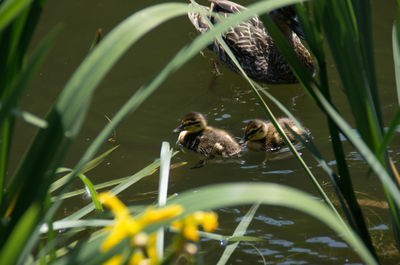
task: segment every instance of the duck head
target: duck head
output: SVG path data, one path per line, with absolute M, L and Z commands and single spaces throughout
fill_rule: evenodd
M 294 6 L 287 6 L 272 11 L 268 13 L 268 14 L 279 28 L 281 29 L 281 31 L 285 33 L 289 31 L 292 31 L 296 33 L 298 37 L 304 39 L 304 34 L 298 19 Z
M 265 122 L 261 120 L 257 119 L 251 121 L 246 125 L 244 134 L 245 134 L 243 139 L 242 140 L 245 144 L 248 140 L 251 141 L 257 141 L 263 139 L 267 134 L 268 128 Z
M 183 131 L 187 131 L 189 133 L 196 133 L 200 132 L 206 128 L 207 124 L 205 117 L 200 113 L 196 112 L 193 112 L 186 115 L 185 116 L 181 122 L 180 126 L 179 126 L 173 130 L 173 133 L 179 133 Z

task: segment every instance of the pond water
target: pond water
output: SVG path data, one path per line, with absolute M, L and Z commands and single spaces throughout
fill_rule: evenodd
M 133 174 L 158 158 L 162 141 L 167 141 L 174 146 L 178 136 L 171 133 L 186 113 L 196 111 L 204 113 L 210 125 L 225 129 L 238 138 L 242 137 L 245 123 L 249 119 L 265 117 L 247 83 L 239 76 L 223 66 L 218 66 L 222 74 L 210 87 L 212 55 L 209 51 L 198 55 L 173 75 L 135 112 L 129 116 L 117 129 L 114 136 L 116 143 L 104 143 L 102 152 L 116 145 L 121 145 L 103 164 L 87 175 L 95 184 Z M 105 34 L 130 14 L 145 7 L 165 1 L 90 0 L 82 1 L 48 0 L 37 31 L 34 45 L 58 23 L 63 24 L 63 29 L 47 59 L 23 100 L 23 105 L 26 110 L 41 116 L 46 113 L 68 79 L 87 53 L 97 28 L 101 28 Z M 281 207 L 261 206 L 246 235 L 262 238 L 265 242 L 240 244 L 227 264 L 262 264 L 261 252 L 268 264 L 357 264 L 362 263 L 356 253 L 345 244 L 342 239 L 320 222 L 302 213 Z M 77 160 L 107 122 L 105 115 L 112 117 L 123 103 L 143 84 L 151 79 L 175 54 L 178 50 L 193 39 L 197 34 L 186 16 L 168 22 L 151 32 L 128 51 L 99 86 L 90 104 L 90 109 L 83 128 L 70 153 L 64 166 L 73 167 Z M 316 196 L 317 192 L 303 170 L 289 152 L 270 155 L 265 163 L 266 154 L 248 151 L 239 161 L 227 163 L 209 163 L 201 169 L 189 169 L 199 160 L 199 156 L 191 152 L 181 152 L 173 158 L 172 163 L 187 162 L 188 164 L 171 171 L 169 194 L 177 193 L 207 185 L 229 182 L 269 182 L 282 184 L 297 188 Z M 373 20 L 377 67 L 384 118 L 386 125 L 393 115 L 396 105 L 391 40 L 391 31 L 396 8 L 394 1 L 381 1 L 373 0 Z M 269 85 L 267 89 L 285 105 L 311 131 L 313 140 L 327 161 L 334 166 L 325 118 L 298 84 L 290 85 Z M 345 141 L 345 147 L 355 187 L 362 199 L 384 200 L 380 184 L 373 175 L 369 175 L 364 163 L 350 145 Z M 365 207 L 364 212 L 368 216 L 369 226 L 374 230 L 373 236 L 380 239 L 382 252 L 392 250 L 390 218 L 387 210 L 377 207 Z M 158 174 L 153 174 L 122 193 L 119 197 L 127 204 L 137 204 L 153 202 L 156 197 Z M 217 232 L 226 235 L 230 235 L 250 206 L 217 209 L 220 219 L 220 227 Z M 353 124 L 332 63 L 330 70 L 334 99 L 341 113 Z M 15 136 L 14 152 L 20 155 L 34 135 L 34 128 L 18 123 L 18 127 L 25 132 Z M 206 264 L 215 264 L 225 247 L 219 242 L 208 242 L 202 246 L 206 252 Z M 301 149 L 302 156 L 313 172 L 329 189 L 327 176 L 307 150 Z M 91 202 L 86 196 L 67 200 L 61 212 L 68 214 Z M 391 156 L 397 164 L 400 160 L 400 130 L 391 144 Z M 391 265 L 399 257 L 387 256 L 381 260 Z M 272 110 L 279 117 L 279 110 L 271 105 Z M 253 1 L 239 1 L 245 6 Z M 76 183 L 75 188 L 82 188 L 82 183 Z

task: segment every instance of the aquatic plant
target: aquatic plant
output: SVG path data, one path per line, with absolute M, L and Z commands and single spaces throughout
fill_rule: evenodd
M 94 209 L 102 210 L 96 189 L 84 174 L 105 156 L 94 157 L 99 149 L 122 120 L 132 112 L 174 72 L 217 37 L 225 47 L 219 37 L 221 33 L 247 19 L 285 5 L 299 3 L 301 0 L 258 1 L 242 12 L 231 16 L 181 49 L 155 77 L 136 91 L 126 102 L 96 138 L 71 170 L 60 169 L 66 154 L 85 120 L 89 101 L 97 86 L 124 52 L 139 39 L 155 27 L 175 17 L 188 14 L 188 5 L 181 3 L 162 3 L 139 11 L 130 16 L 104 37 L 91 51 L 71 77 L 46 117 L 40 118 L 19 109 L 19 100 L 56 36 L 58 29 L 52 32 L 28 58 L 27 50 L 45 1 L 41 0 L 0 0 L 0 129 L 1 133 L 0 152 L 0 264 L 52 263 L 57 264 L 94 264 L 122 262 L 129 259 L 137 263 L 145 258 L 140 251 L 132 253 L 129 230 L 124 224 L 133 220 L 123 206 L 106 195 L 99 197 L 115 211 L 118 220 L 113 221 L 95 218 L 82 219 Z M 285 139 L 295 155 L 315 183 L 328 206 L 297 190 L 275 184 L 257 183 L 223 184 L 199 188 L 196 193 L 188 191 L 168 201 L 165 207 L 167 214 L 150 226 L 144 209 L 139 210 L 138 220 L 147 220 L 141 228 L 153 232 L 172 223 L 176 215 L 192 216 L 172 224 L 193 240 L 198 239 L 194 225 L 201 223 L 205 229 L 212 230 L 216 222 L 204 223 L 205 219 L 215 220 L 212 214 L 192 214 L 197 211 L 241 204 L 263 203 L 288 207 L 305 212 L 325 223 L 344 238 L 367 264 L 377 264 L 378 260 L 371 242 L 356 200 L 339 138 L 339 131 L 343 133 L 363 157 L 371 169 L 383 184 L 393 218 L 394 238 L 399 238 L 400 225 L 399 216 L 400 195 L 396 179 L 397 174 L 386 148 L 400 120 L 400 109 L 396 112 L 387 132 L 383 130 L 372 50 L 369 1 L 321 0 L 297 6 L 306 37 L 318 65 L 317 75 L 313 77 L 296 58 L 271 22 L 265 17 L 265 24 L 301 83 L 316 103 L 327 116 L 332 138 L 332 146 L 338 165 L 338 173 L 334 173 L 312 145 L 305 143 L 330 176 L 347 218 L 343 219 L 328 198 L 316 179 L 283 133 L 264 100 L 257 90 L 257 84 L 248 79 L 267 114 Z M 323 35 L 327 36 L 330 49 L 335 55 L 335 61 L 361 137 L 357 136 L 338 113 L 330 100 Z M 22 119 L 38 127 L 38 133 L 22 158 L 16 171 L 6 178 L 15 119 Z M 73 180 L 79 177 L 91 188 L 93 203 L 63 219 L 55 221 L 54 216 Z M 161 161 L 157 161 L 132 176 L 125 179 L 110 191 L 115 195 L 144 177 L 153 173 Z M 104 228 L 109 225 L 114 233 L 109 237 L 101 230 L 66 246 L 62 246 L 79 232 L 94 227 Z M 394 51 L 397 70 L 399 63 L 399 34 L 397 21 L 393 31 Z M 145 244 L 147 252 L 154 253 L 154 235 Z M 71 229 L 66 233 L 54 238 L 55 229 Z M 67 173 L 60 182 L 56 181 L 58 172 Z M 244 233 L 247 224 L 243 224 L 237 234 Z M 161 210 L 148 209 L 157 216 Z M 46 234 L 46 241 L 40 242 L 41 234 Z M 229 241 L 229 237 L 213 235 L 218 238 Z M 136 229 L 133 239 L 140 234 L 141 229 Z M 255 205 L 247 216 L 253 216 Z M 159 171 L 166 172 L 169 167 L 165 167 Z M 264 91 L 265 95 L 272 99 L 271 95 Z M 56 189 L 60 190 L 56 195 L 52 194 Z M 246 240 L 242 237 L 233 242 Z M 134 242 L 134 246 L 140 246 L 139 242 Z

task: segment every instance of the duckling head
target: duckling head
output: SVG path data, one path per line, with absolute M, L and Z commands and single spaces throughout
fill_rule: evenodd
M 304 34 L 300 24 L 299 23 L 297 15 L 294 6 L 287 6 L 272 11 L 268 13 L 271 18 L 281 30 L 284 33 L 288 33 L 292 31 L 296 33 L 298 37 L 304 39 Z
M 243 141 L 245 142 L 249 140 L 252 141 L 257 141 L 262 139 L 265 138 L 268 132 L 268 128 L 265 122 L 261 120 L 257 119 L 251 121 L 246 125 L 244 134 L 245 133 Z
M 183 131 L 187 131 L 189 133 L 197 133 L 202 131 L 207 127 L 207 123 L 205 118 L 201 113 L 195 112 L 193 112 L 186 115 L 185 116 L 181 122 L 180 126 L 173 130 L 173 133 L 179 133 Z

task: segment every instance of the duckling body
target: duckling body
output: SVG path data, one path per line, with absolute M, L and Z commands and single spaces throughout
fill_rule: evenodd
M 253 17 L 247 21 L 243 22 L 223 35 L 222 36 L 249 77 L 262 82 L 269 83 L 296 83 L 297 81 L 290 68 L 279 51 L 272 39 L 268 34 L 263 24 L 258 17 Z M 310 71 L 314 72 L 314 64 L 311 56 L 309 52 L 304 46 L 295 31 L 300 33 L 295 11 L 292 7 L 285 7 L 268 13 L 281 30 L 298 56 Z M 233 13 L 239 12 L 246 8 L 233 2 L 225 0 L 209 0 L 211 4 L 210 8 L 203 6 L 200 8 L 218 13 L 220 17 L 227 17 Z M 216 53 L 220 61 L 234 71 L 239 71 L 217 40 L 215 40 L 208 48 Z M 189 18 L 197 30 L 201 33 L 206 32 L 209 28 L 201 14 L 195 13 L 189 13 Z M 207 18 L 214 24 L 219 23 L 219 19 L 211 16 Z
M 177 142 L 189 149 L 209 157 L 217 156 L 228 157 L 237 155 L 242 151 L 239 145 L 226 131 L 208 126 L 203 115 L 197 112 L 193 112 L 186 115 L 183 119 L 180 126 L 173 131 L 175 133 L 180 133 Z
M 245 142 L 247 147 L 254 150 L 262 151 L 269 150 L 273 151 L 277 150 L 286 145 L 284 141 L 275 128 L 271 122 L 266 122 L 262 120 L 256 119 L 251 121 L 246 125 L 245 130 Z M 279 118 L 278 122 L 285 132 L 292 143 L 296 143 L 296 139 L 291 131 L 298 135 L 301 135 L 301 130 L 297 127 L 293 121 L 287 118 Z

